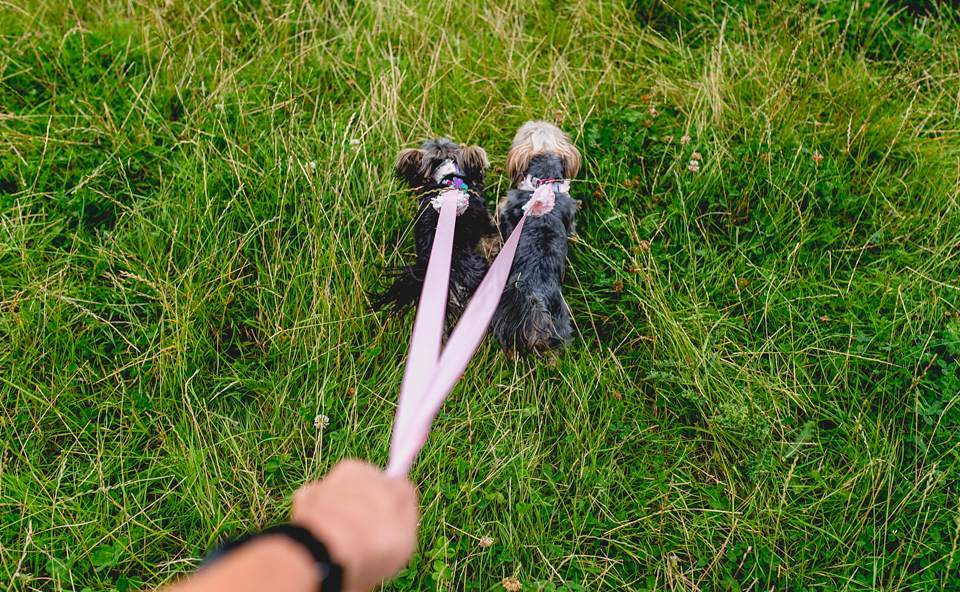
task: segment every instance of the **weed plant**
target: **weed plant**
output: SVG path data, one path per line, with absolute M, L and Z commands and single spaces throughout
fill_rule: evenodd
M 219 539 L 284 520 L 292 490 L 346 456 L 384 464 L 412 319 L 373 314 L 364 293 L 383 281 L 381 268 L 409 258 L 414 201 L 390 175 L 395 152 L 436 134 L 484 146 L 492 156 L 491 207 L 508 186 L 501 167 L 514 130 L 527 119 L 546 118 L 568 130 L 587 158 L 572 194 L 582 202 L 565 288 L 579 331 L 555 366 L 542 359 L 511 360 L 485 342 L 442 412 L 412 474 L 421 491 L 422 524 L 418 552 L 388 590 L 566 590 L 959 590 L 960 422 L 960 25 L 955 11 L 932 2 L 476 1 L 27 0 L 0 4 L 0 580 L 15 590 L 129 590 L 162 585 L 196 567 Z

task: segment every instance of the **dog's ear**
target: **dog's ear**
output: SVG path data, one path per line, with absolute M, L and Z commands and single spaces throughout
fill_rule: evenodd
M 490 165 L 489 159 L 485 150 L 478 146 L 464 146 L 458 155 L 457 159 L 459 166 L 464 173 L 469 185 L 478 184 L 483 182 L 485 171 Z
M 570 143 L 565 145 L 561 151 L 561 158 L 564 170 L 564 178 L 571 179 L 575 178 L 579 171 L 581 164 L 581 157 L 580 153 L 572 143 Z
M 519 145 L 515 142 L 508 153 L 506 163 L 507 174 L 510 179 L 511 185 L 516 186 L 523 180 L 526 171 L 533 157 L 533 153 L 529 144 L 523 143 Z
M 394 167 L 395 175 L 406 182 L 411 187 L 416 187 L 422 185 L 423 181 L 421 173 L 421 167 L 424 155 L 423 150 L 413 149 L 404 149 L 398 155 Z

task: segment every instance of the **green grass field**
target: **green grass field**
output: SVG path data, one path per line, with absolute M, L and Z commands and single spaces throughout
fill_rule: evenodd
M 574 343 L 559 361 L 507 359 L 497 345 L 485 342 L 441 413 L 412 476 L 421 491 L 422 522 L 418 554 L 387 590 L 504 590 L 504 578 L 516 578 L 527 591 L 638 590 L 960 590 L 960 16 L 947 8 L 881 2 L 713 3 L 702 0 L 611 2 L 104 0 L 18 0 L 0 3 L 0 581 L 15 590 L 131 590 L 162 585 L 193 568 L 218 539 L 285 519 L 291 491 L 348 455 L 384 465 L 412 320 L 371 313 L 365 292 L 382 283 L 381 267 L 410 258 L 414 201 L 391 176 L 396 152 L 437 134 L 485 147 L 491 156 L 490 207 L 508 189 L 502 167 L 514 130 L 529 118 L 554 120 L 574 138 L 586 161 L 572 194 L 583 201 L 564 288 L 578 327 Z M 329 415 L 329 427 L 314 428 L 316 414 Z

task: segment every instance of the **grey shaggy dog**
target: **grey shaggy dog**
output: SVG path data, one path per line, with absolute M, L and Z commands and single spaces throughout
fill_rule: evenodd
M 509 278 L 490 326 L 490 332 L 508 353 L 541 353 L 568 344 L 572 334 L 571 316 L 560 287 L 564 278 L 568 239 L 575 231 L 574 217 L 579 204 L 566 192 L 556 192 L 554 208 L 543 216 L 528 216 L 524 224 Z M 518 131 L 507 159 L 508 175 L 518 188 L 510 189 L 498 209 L 501 232 L 505 241 L 525 214 L 523 208 L 533 195 L 535 185 L 546 181 L 570 179 L 576 175 L 580 165 L 580 155 L 565 133 L 547 122 L 528 122 Z
M 488 211 L 483 189 L 485 170 L 490 164 L 486 152 L 478 146 L 460 146 L 445 137 L 424 142 L 419 149 L 405 149 L 398 154 L 395 166 L 395 175 L 405 181 L 419 200 L 414 226 L 416 258 L 413 264 L 390 269 L 392 284 L 382 292 L 371 294 L 374 309 L 390 308 L 393 313 L 400 314 L 419 302 L 440 213 L 431 205 L 431 199 L 449 188 L 451 183 L 458 178 L 468 186 L 468 207 L 456 220 L 449 287 L 448 316 L 458 316 L 479 285 L 489 267 L 486 259 L 476 249 L 482 237 L 497 235 L 497 230 Z

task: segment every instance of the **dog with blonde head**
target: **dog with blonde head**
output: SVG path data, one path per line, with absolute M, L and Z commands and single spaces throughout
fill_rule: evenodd
M 561 348 L 569 343 L 572 333 L 571 315 L 562 294 L 568 239 L 575 234 L 575 214 L 579 205 L 570 196 L 570 180 L 576 176 L 581 164 L 581 155 L 566 133 L 550 123 L 539 121 L 531 121 L 524 124 L 516 134 L 507 158 L 507 171 L 512 186 L 498 207 L 499 226 L 504 240 L 512 233 L 523 216 L 527 214 L 508 281 L 489 331 L 510 355 L 542 354 Z

